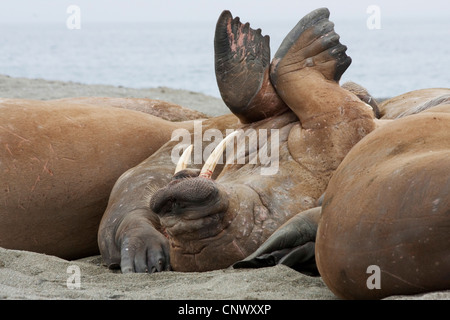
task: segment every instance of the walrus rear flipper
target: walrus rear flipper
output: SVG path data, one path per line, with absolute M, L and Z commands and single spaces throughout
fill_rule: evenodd
M 263 36 L 260 29 L 255 30 L 250 27 L 249 23 L 241 24 L 239 17 L 233 18 L 229 11 L 224 11 L 219 18 L 216 26 L 214 42 L 215 58 L 215 70 L 218 87 L 224 102 L 235 115 L 244 123 L 255 122 L 280 113 L 288 109 L 275 91 L 269 79 L 270 55 L 269 36 Z
M 297 24 L 285 38 L 273 58 L 270 75 L 271 80 L 275 88 L 279 92 L 278 84 L 280 81 L 280 77 L 287 73 L 291 73 L 300 69 L 313 67 L 319 70 L 329 80 L 339 81 L 342 75 L 350 65 L 352 60 L 346 53 L 347 47 L 339 42 L 340 37 L 334 30 L 334 23 L 329 21 L 330 11 L 326 8 L 321 8 L 313 11 L 301 19 Z M 283 95 L 281 95 L 285 102 Z
M 321 207 L 317 207 L 302 212 L 290 219 L 269 237 L 255 252 L 246 258 L 233 264 L 233 268 L 259 268 L 273 266 L 277 264 L 283 264 L 303 273 L 315 276 L 319 275 L 315 262 L 315 238 L 321 211 Z

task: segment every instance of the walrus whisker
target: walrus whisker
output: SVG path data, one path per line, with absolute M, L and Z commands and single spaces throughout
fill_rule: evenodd
M 210 155 L 203 166 L 199 175 L 199 176 L 210 179 L 212 175 L 217 164 L 225 149 L 226 145 L 229 141 L 233 140 L 236 135 L 237 135 L 239 131 L 234 131 L 222 140 L 211 153 Z
M 160 190 L 160 187 L 152 185 L 148 185 L 145 187 L 145 191 L 143 197 L 145 203 L 150 203 L 151 199 L 155 193 L 159 190 Z
M 190 159 L 192 153 L 193 145 L 191 144 L 190 146 L 186 148 L 179 159 L 175 170 L 174 175 L 178 172 L 182 170 L 186 169 L 188 163 Z

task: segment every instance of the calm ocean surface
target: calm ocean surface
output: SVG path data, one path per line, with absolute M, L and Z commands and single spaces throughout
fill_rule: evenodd
M 80 30 L 68 30 L 65 24 L 0 24 L 0 73 L 15 77 L 38 78 L 79 82 L 89 84 L 106 84 L 137 88 L 156 87 L 163 86 L 200 92 L 219 97 L 214 71 L 213 42 L 215 23 L 156 23 L 82 24 Z M 348 46 L 347 53 L 353 58 L 353 63 L 344 75 L 341 81 L 352 80 L 366 86 L 375 97 L 389 97 L 420 88 L 435 87 L 450 87 L 450 18 L 422 21 L 383 21 L 380 30 L 368 30 L 365 21 L 334 21 L 342 43 Z M 271 36 L 272 56 L 284 37 L 297 21 L 286 21 L 280 22 L 268 21 L 252 28 L 262 27 L 263 33 Z

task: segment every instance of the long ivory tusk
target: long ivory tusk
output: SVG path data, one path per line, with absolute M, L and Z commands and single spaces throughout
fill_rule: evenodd
M 193 145 L 191 144 L 190 146 L 186 148 L 180 157 L 175 170 L 174 174 L 175 174 L 180 171 L 186 169 L 188 163 L 190 159 L 192 153 Z
M 203 166 L 199 175 L 200 176 L 206 178 L 211 178 L 212 175 L 217 164 L 225 149 L 226 145 L 229 141 L 233 140 L 234 138 L 238 133 L 238 131 L 234 131 L 222 140 L 216 147 L 212 152 L 208 158 Z

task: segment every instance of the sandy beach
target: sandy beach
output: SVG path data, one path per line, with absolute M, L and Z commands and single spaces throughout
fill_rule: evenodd
M 330 300 L 337 299 L 320 278 L 303 275 L 285 266 L 252 270 L 239 270 L 227 269 L 201 273 L 162 272 L 150 275 L 146 274 L 124 274 L 110 270 L 102 264 L 101 256 L 95 256 L 73 261 L 68 261 L 52 256 L 30 252 L 4 249 L 0 247 L 0 299 L 219 299 L 286 299 L 290 300 L 305 299 Z M 85 85 L 77 83 L 18 78 L 0 75 L 0 98 L 55 99 L 70 97 L 86 97 L 91 96 L 148 98 L 169 101 L 204 113 L 211 116 L 221 115 L 230 112 L 220 99 L 194 92 L 164 88 L 137 89 L 100 85 Z M 450 291 L 443 291 L 411 296 L 395 296 L 388 299 L 427 299 L 431 300 L 450 299 Z M 72 288 L 71 275 L 74 268 L 80 271 L 80 288 Z
M 26 99 L 47 100 L 78 97 L 106 97 L 129 98 L 146 98 L 167 101 L 184 107 L 202 112 L 210 116 L 217 116 L 229 113 L 229 110 L 221 99 L 196 92 L 184 90 L 179 90 L 165 87 L 138 89 L 113 86 L 109 85 L 86 85 L 73 82 L 51 81 L 40 79 L 15 78 L 4 75 L 0 75 L 0 98 L 19 98 Z

